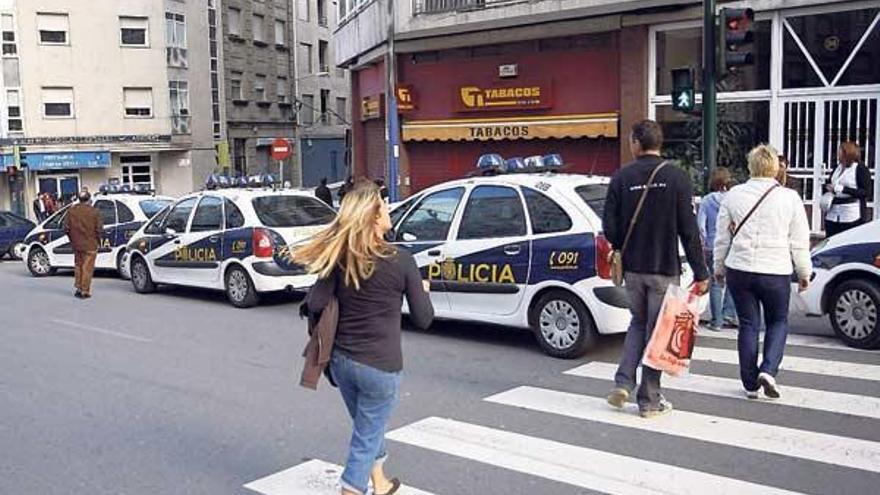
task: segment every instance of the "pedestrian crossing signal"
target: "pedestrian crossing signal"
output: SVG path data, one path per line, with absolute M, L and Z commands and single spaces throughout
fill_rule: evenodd
M 672 106 L 675 111 L 687 113 L 693 112 L 695 105 L 694 72 L 692 68 L 680 68 L 671 70 L 673 86 L 672 96 Z

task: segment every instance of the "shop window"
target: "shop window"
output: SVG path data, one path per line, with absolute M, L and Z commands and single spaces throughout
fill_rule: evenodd
M 718 122 L 717 126 L 718 148 L 717 165 L 729 168 L 738 182 L 748 181 L 747 154 L 755 145 L 769 142 L 769 134 L 770 106 L 769 101 L 755 101 L 751 102 L 726 102 L 718 104 Z M 698 116 L 702 106 L 697 105 L 696 115 L 686 114 L 672 110 L 671 106 L 656 107 L 656 119 L 663 129 L 664 137 L 663 156 L 677 161 L 690 175 L 698 193 L 702 193 L 703 174 L 701 138 L 702 134 L 702 122 Z
M 49 118 L 72 118 L 74 114 L 73 106 L 74 100 L 73 88 L 52 88 L 44 87 L 42 90 L 42 99 L 44 110 L 44 117 Z
M 152 118 L 152 88 L 123 88 L 124 104 L 124 109 L 125 117 L 130 118 Z
M 120 17 L 120 38 L 122 46 L 133 47 L 144 47 L 148 45 L 148 18 L 142 17 Z
M 69 32 L 69 20 L 67 14 L 45 13 L 37 13 L 37 26 L 40 43 L 46 45 L 65 45 L 69 44 L 68 34 Z
M 851 85 L 880 83 L 880 30 L 874 22 L 880 14 L 880 9 L 875 8 L 791 17 L 785 19 L 783 82 L 784 88 L 796 88 L 819 87 L 829 85 Z M 849 65 L 844 66 L 854 51 L 855 55 Z M 860 49 L 856 51 L 863 39 Z

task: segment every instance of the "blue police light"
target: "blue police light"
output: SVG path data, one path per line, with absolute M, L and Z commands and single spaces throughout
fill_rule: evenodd
M 527 168 L 524 159 L 521 157 L 514 157 L 506 160 L 506 168 L 508 172 L 513 172 Z
M 261 180 L 263 187 L 270 187 L 274 185 L 275 181 L 274 177 L 270 174 L 264 174 L 261 178 Z
M 536 155 L 525 158 L 525 165 L 527 168 L 534 169 L 542 168 L 544 165 L 543 157 L 539 155 Z
M 205 186 L 207 190 L 212 190 L 219 188 L 219 176 L 216 174 L 212 174 L 208 176 Z
M 564 166 L 564 162 L 560 154 L 550 154 L 544 155 L 542 160 L 543 162 L 543 166 L 549 168 L 556 167 L 560 167 Z
M 230 185 L 230 178 L 224 175 L 220 175 L 218 178 L 218 186 L 221 188 L 228 188 Z
M 248 185 L 248 178 L 244 175 L 239 175 L 235 180 L 236 186 L 242 188 L 246 188 Z
M 505 161 L 501 155 L 497 154 L 485 154 L 480 156 L 477 162 L 477 167 L 482 170 L 503 170 L 505 166 Z
M 100 194 L 106 194 L 109 192 L 109 188 L 108 187 L 106 184 L 101 184 L 103 185 L 100 185 L 98 190 Z
M 114 184 L 111 184 L 107 186 L 108 193 L 113 194 L 119 193 L 120 192 L 120 188 L 119 186 Z
M 131 193 L 132 189 L 130 185 L 129 184 L 125 184 L 120 187 L 120 192 L 125 193 Z
M 135 186 L 134 184 L 133 192 L 136 194 L 147 194 L 151 192 L 150 187 L 148 184 L 136 184 Z

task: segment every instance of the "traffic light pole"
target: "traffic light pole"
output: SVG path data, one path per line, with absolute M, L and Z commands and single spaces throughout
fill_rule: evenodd
M 706 192 L 708 192 L 710 179 L 716 165 L 717 147 L 717 130 L 716 126 L 717 118 L 716 93 L 716 43 L 715 0 L 704 0 L 703 53 L 704 58 L 703 75 L 702 110 L 703 143 L 702 152 L 704 176 L 703 181 Z

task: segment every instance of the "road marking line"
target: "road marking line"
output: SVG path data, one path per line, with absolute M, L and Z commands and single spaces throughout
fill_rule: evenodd
M 387 436 L 391 440 L 579 487 L 614 495 L 706 495 L 792 495 L 796 493 L 789 491 L 651 461 L 611 453 L 448 419 L 431 417 L 390 432 Z
M 100 334 L 120 338 L 143 343 L 149 343 L 153 341 L 150 339 L 134 335 L 118 332 L 97 327 L 58 319 L 50 319 L 49 321 L 55 324 Z
M 340 466 L 319 460 L 311 460 L 293 467 L 246 484 L 243 488 L 265 495 L 338 495 L 340 491 L 339 480 L 344 469 Z M 401 495 L 432 495 L 431 493 L 408 487 L 402 486 L 397 493 Z
M 761 403 L 801 408 L 871 418 L 880 420 L 880 398 L 788 386 L 783 384 L 783 397 L 776 400 L 760 400 Z M 746 401 L 740 380 L 692 374 L 679 377 L 664 377 L 663 384 L 664 388 L 706 395 L 741 399 Z M 613 363 L 592 362 L 564 372 L 567 375 L 604 380 L 612 380 L 617 368 Z
M 787 345 L 836 350 L 860 353 L 871 353 L 880 354 L 876 351 L 861 349 L 850 347 L 833 337 L 810 335 L 797 335 L 789 334 L 787 337 Z M 717 338 L 727 340 L 737 340 L 739 332 L 726 330 L 720 332 L 716 332 L 708 330 L 701 330 L 698 338 L 702 337 L 709 338 Z
M 880 471 L 880 442 L 876 442 L 742 420 L 675 410 L 670 414 L 650 420 L 639 417 L 636 404 L 628 404 L 623 412 L 612 409 L 602 398 L 526 386 L 522 386 L 484 399 L 490 402 L 616 426 L 630 428 L 697 440 L 705 442 L 770 453 L 817 462 L 870 471 Z
M 784 356 L 780 369 L 788 371 L 876 381 L 880 381 L 880 366 L 874 365 L 792 356 Z M 728 350 L 704 347 L 698 347 L 694 349 L 693 357 L 694 361 L 705 361 L 739 365 L 739 359 L 737 350 Z

